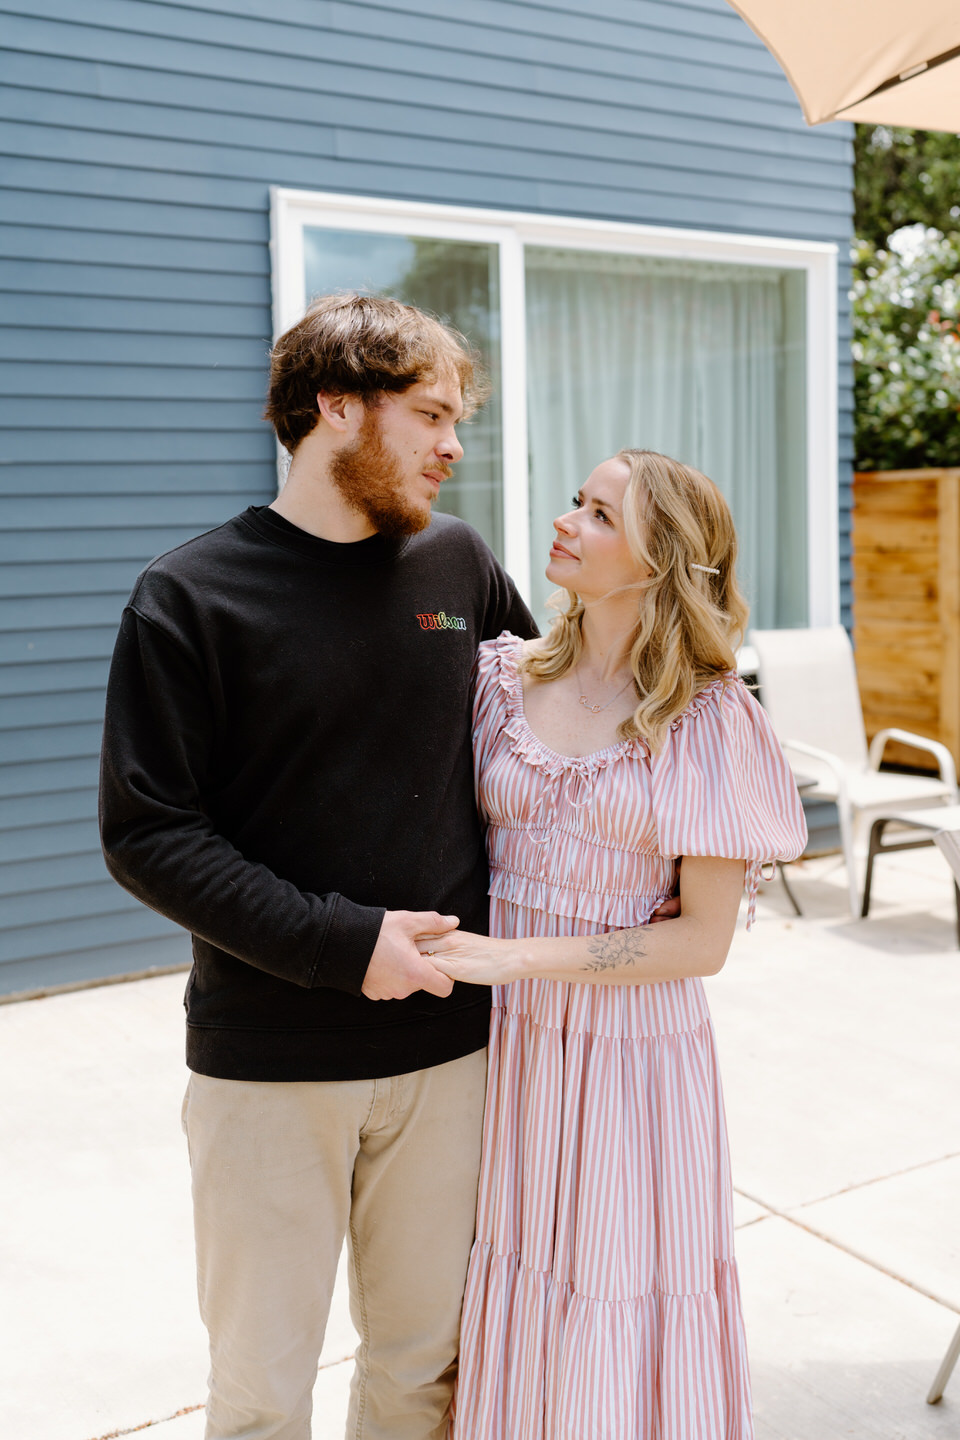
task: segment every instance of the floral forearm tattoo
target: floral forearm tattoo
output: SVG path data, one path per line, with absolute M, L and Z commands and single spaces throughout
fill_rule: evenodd
M 588 949 L 593 958 L 582 967 L 585 971 L 598 972 L 630 967 L 637 961 L 646 957 L 647 953 L 643 940 L 643 932 L 639 929 L 632 929 L 595 936 L 589 943 Z

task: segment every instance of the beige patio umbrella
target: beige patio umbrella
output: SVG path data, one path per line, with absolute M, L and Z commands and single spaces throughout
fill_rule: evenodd
M 809 125 L 839 119 L 917 128 L 960 131 L 960 0 L 728 0 L 778 60 L 796 92 Z

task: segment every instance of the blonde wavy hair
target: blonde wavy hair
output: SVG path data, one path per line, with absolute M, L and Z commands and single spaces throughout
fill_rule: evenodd
M 615 458 L 624 462 L 630 471 L 623 502 L 624 529 L 630 549 L 639 566 L 651 571 L 650 578 L 639 583 L 637 620 L 631 644 L 630 659 L 639 699 L 634 713 L 618 727 L 621 738 L 643 737 L 655 752 L 661 747 L 671 724 L 706 685 L 736 670 L 735 650 L 745 634 L 749 608 L 736 581 L 737 538 L 729 508 L 717 486 L 699 471 L 651 450 L 624 449 Z M 556 680 L 576 665 L 582 649 L 581 623 L 585 608 L 579 596 L 571 590 L 558 590 L 549 602 L 560 612 L 547 635 L 524 659 L 521 667 L 536 680 Z M 711 574 L 694 566 L 707 566 L 719 573 Z

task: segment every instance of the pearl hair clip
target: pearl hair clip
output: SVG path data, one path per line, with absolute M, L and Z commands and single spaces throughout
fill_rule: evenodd
M 694 562 L 690 562 L 689 568 L 706 573 L 717 575 L 720 574 L 720 570 L 717 568 L 699 564 Z

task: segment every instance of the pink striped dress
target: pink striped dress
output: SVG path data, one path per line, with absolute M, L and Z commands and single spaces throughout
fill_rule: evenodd
M 647 985 L 596 985 L 527 980 L 494 990 L 478 1223 L 465 1294 L 458 1389 L 449 1433 L 460 1440 L 746 1440 L 753 1435 L 748 1371 L 733 1245 L 729 1159 L 713 1030 L 699 979 Z M 755 892 L 761 861 L 797 857 L 806 841 L 796 786 L 763 712 L 738 680 L 710 683 L 675 723 L 655 758 L 641 740 L 626 741 L 584 757 L 563 757 L 539 742 L 526 723 L 518 664 L 521 642 L 507 633 L 479 650 L 474 739 L 479 802 L 488 825 L 493 935 L 578 935 L 642 924 L 673 888 L 676 856 L 696 854 L 748 859 L 748 886 Z

